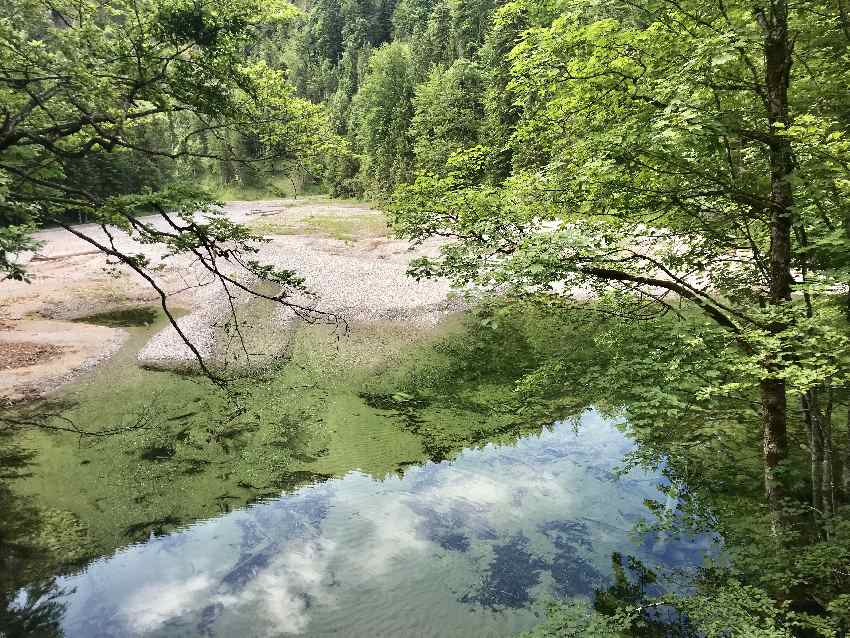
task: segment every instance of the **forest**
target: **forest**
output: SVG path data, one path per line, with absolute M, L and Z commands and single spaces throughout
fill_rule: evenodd
M 722 552 L 708 556 L 681 586 L 661 586 L 675 577 L 636 558 L 612 554 L 612 577 L 583 598 L 557 597 L 527 636 L 683 636 L 769 638 L 850 636 L 850 8 L 841 0 L 277 0 L 0 0 L 0 285 L 33 277 L 22 255 L 38 250 L 41 229 L 62 228 L 143 279 L 206 376 L 220 389 L 229 384 L 194 345 L 167 300 L 155 260 L 116 241 L 119 232 L 200 264 L 221 287 L 284 305 L 306 323 L 339 322 L 336 315 L 298 301 L 308 289 L 297 265 L 269 263 L 256 253 L 263 234 L 214 213 L 220 201 L 324 197 L 342 202 L 365 201 L 384 212 L 391 232 L 415 246 L 439 246 L 409 260 L 410 281 L 441 280 L 476 297 L 467 320 L 479 344 L 457 355 L 482 366 L 452 368 L 466 384 L 496 375 L 511 389 L 487 401 L 507 421 L 437 446 L 410 416 L 424 407 L 431 377 L 385 395 L 362 393 L 371 408 L 390 410 L 442 451 L 437 463 L 462 448 L 591 409 L 624 423 L 636 446 L 626 465 L 659 470 L 666 502 L 649 500 L 652 532 L 673 537 L 708 534 L 722 538 Z M 18 566 L 13 530 L 0 529 L 2 572 Z M 3 436 L 55 422 L 0 415 Z M 20 629 L 28 623 L 7 610 L 0 620 Z M 515 367 L 502 369 L 501 350 Z

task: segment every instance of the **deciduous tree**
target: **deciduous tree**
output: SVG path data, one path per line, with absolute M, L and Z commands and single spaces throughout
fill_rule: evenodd
M 560 15 L 550 24 L 526 30 L 512 52 L 510 89 L 521 114 L 512 136 L 513 174 L 499 188 L 471 182 L 462 166 L 444 178 L 423 177 L 400 191 L 395 208 L 396 228 L 417 240 L 436 234 L 455 238 L 438 261 L 421 260 L 413 270 L 420 275 L 440 274 L 483 286 L 582 297 L 614 288 L 637 295 L 661 311 L 676 311 L 680 302 L 692 305 L 727 331 L 741 351 L 741 384 L 753 380 L 761 397 L 765 491 L 772 508 L 778 514 L 786 491 L 781 464 L 786 455 L 789 392 L 814 407 L 815 395 L 847 383 L 847 334 L 835 324 L 835 292 L 846 287 L 846 276 L 827 265 L 832 255 L 847 248 L 848 185 L 847 92 L 839 88 L 850 80 L 845 17 L 833 4 L 794 5 L 778 0 L 763 5 L 720 1 L 645 0 L 605 5 L 579 0 L 562 3 Z M 511 2 L 502 12 L 531 11 L 530 2 Z
M 115 242 L 115 232 L 124 231 L 143 243 L 161 243 L 169 252 L 191 254 L 227 288 L 250 289 L 250 278 L 268 279 L 282 286 L 279 301 L 302 284 L 295 273 L 262 265 L 253 258 L 259 238 L 215 212 L 212 199 L 196 188 L 176 183 L 134 183 L 126 177 L 113 189 L 83 174 L 88 169 L 132 163 L 136 169 L 191 158 L 242 164 L 267 159 L 304 162 L 317 155 L 330 139 L 321 109 L 296 98 L 283 73 L 251 59 L 246 51 L 262 26 L 290 19 L 294 10 L 288 3 L 229 0 L 212 5 L 188 0 L 122 0 L 42 3 L 38 0 L 4 0 L 0 10 L 0 277 L 24 278 L 27 274 L 14 255 L 34 246 L 27 233 L 40 224 L 59 224 L 138 274 L 159 292 L 167 314 L 166 295 L 157 284 L 156 272 L 143 256 L 124 253 Z M 80 214 L 101 228 L 96 234 L 70 224 Z M 231 140 L 251 140 L 251 154 L 238 153 Z M 151 135 L 157 127 L 169 129 L 169 135 Z M 178 119 L 184 126 L 170 127 Z

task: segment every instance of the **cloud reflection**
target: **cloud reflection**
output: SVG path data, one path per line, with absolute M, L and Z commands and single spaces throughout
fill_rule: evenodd
M 309 610 L 315 603 L 326 606 L 334 604 L 331 589 L 333 582 L 329 575 L 328 563 L 335 550 L 334 543 L 327 541 L 306 541 L 292 544 L 268 567 L 260 571 L 240 593 L 220 596 L 216 599 L 224 610 L 235 609 L 245 613 L 256 612 L 255 617 L 264 619 L 263 628 L 258 628 L 258 633 L 270 636 L 285 634 L 301 634 L 309 623 Z
M 214 581 L 208 574 L 194 576 L 182 581 L 159 582 L 147 584 L 130 596 L 123 609 L 123 615 L 128 626 L 136 633 L 144 634 L 158 629 L 169 620 L 189 613 L 207 598 Z
M 578 435 L 567 425 L 524 440 L 512 447 L 491 446 L 465 452 L 457 460 L 410 469 L 403 478 L 391 477 L 381 482 L 358 472 L 179 531 L 180 543 L 152 543 L 129 548 L 68 581 L 84 590 L 96 589 L 91 579 L 118 579 L 119 570 L 133 569 L 135 582 L 117 587 L 97 587 L 100 601 L 96 608 L 85 608 L 86 596 L 67 600 L 73 610 L 65 627 L 67 637 L 86 636 L 85 627 L 111 625 L 117 616 L 132 635 L 167 635 L 169 626 L 179 626 L 184 635 L 263 635 L 323 635 L 343 630 L 346 636 L 401 635 L 414 623 L 435 635 L 498 635 L 506 625 L 497 610 L 510 607 L 518 614 L 548 582 L 555 594 L 583 593 L 606 575 L 611 550 L 632 551 L 628 535 L 633 519 L 644 512 L 643 500 L 656 495 L 653 475 L 632 475 L 627 486 L 610 478 L 610 471 L 631 444 L 614 428 L 591 415 Z

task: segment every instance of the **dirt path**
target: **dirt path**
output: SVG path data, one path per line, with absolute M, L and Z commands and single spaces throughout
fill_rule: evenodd
M 437 250 L 434 243 L 412 252 L 408 243 L 389 238 L 382 214 L 362 204 L 307 199 L 232 203 L 223 209 L 231 220 L 249 225 L 269 239 L 257 257 L 262 261 L 293 269 L 302 274 L 315 295 L 298 301 L 338 314 L 351 321 L 390 320 L 433 323 L 443 313 L 454 307 L 447 284 L 435 282 L 416 283 L 404 275 L 408 263 L 414 255 Z M 6 402 L 39 396 L 112 354 L 126 335 L 122 329 L 71 321 L 99 313 L 158 303 L 158 297 L 136 273 L 116 266 L 82 240 L 59 228 L 37 233 L 44 246 L 27 260 L 33 283 L 0 282 L 0 398 Z M 159 282 L 168 293 L 170 305 L 187 313 L 179 323 L 204 355 L 211 356 L 216 352 L 216 331 L 228 309 L 224 292 L 212 285 L 208 274 L 185 258 L 166 257 L 160 248 L 140 245 L 125 235 L 118 234 L 116 244 L 125 251 L 145 253 L 157 267 Z M 191 354 L 170 326 L 154 337 L 140 353 L 140 361 L 148 365 L 179 365 L 191 360 Z M 281 308 L 269 308 L 261 330 L 269 331 L 286 325 L 292 318 Z M 98 238 L 102 233 L 99 228 L 90 224 L 79 229 Z

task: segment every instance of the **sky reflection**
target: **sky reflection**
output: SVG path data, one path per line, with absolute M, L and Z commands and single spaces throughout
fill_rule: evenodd
M 66 589 L 63 629 L 69 638 L 120 636 L 431 636 L 507 636 L 533 625 L 540 610 L 532 603 L 550 596 L 585 596 L 608 581 L 611 552 L 631 553 L 644 558 L 661 557 L 669 564 L 699 563 L 710 541 L 644 543 L 630 536 L 636 517 L 649 515 L 643 500 L 659 497 L 657 475 L 636 470 L 619 479 L 612 473 L 632 445 L 617 429 L 594 413 L 586 414 L 577 433 L 566 423 L 510 446 L 491 446 L 462 453 L 455 461 L 410 468 L 403 477 L 392 476 L 380 481 L 358 471 L 134 546 L 91 564 L 81 573 L 61 579 L 60 586 Z

